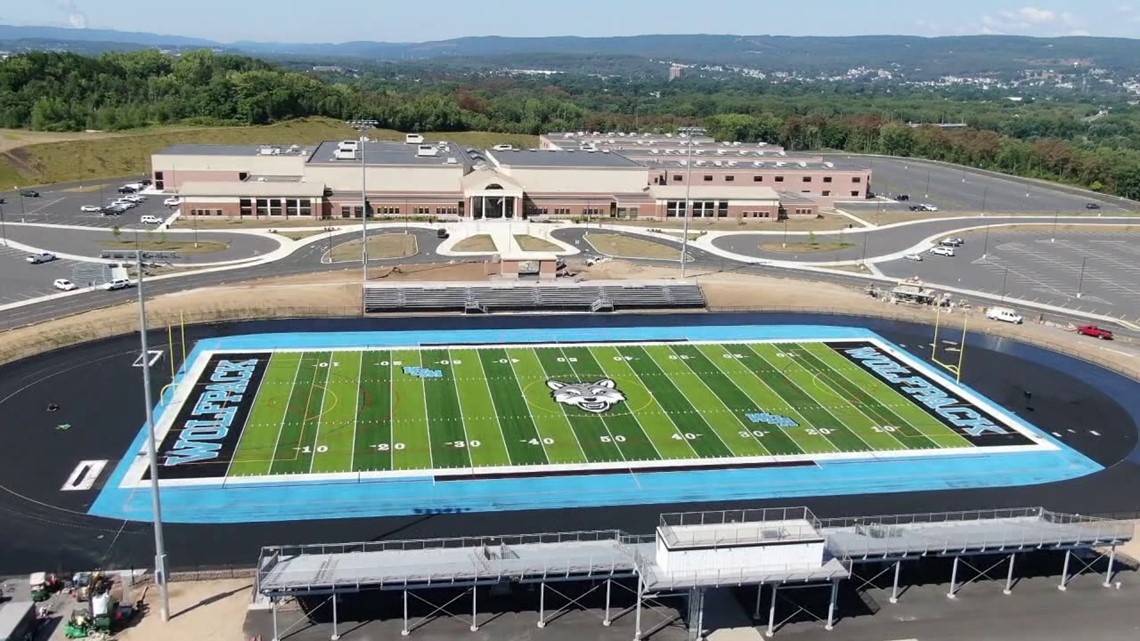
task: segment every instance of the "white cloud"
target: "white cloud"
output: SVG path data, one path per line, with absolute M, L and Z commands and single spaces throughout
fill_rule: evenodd
M 81 11 L 74 0 L 57 0 L 57 7 L 67 14 L 69 26 L 78 29 L 85 29 L 88 25 L 88 20 L 85 13 Z
M 1084 19 L 1075 13 L 1030 6 L 1026 6 L 1015 10 L 1004 10 L 982 16 L 980 29 L 981 33 L 992 34 L 1026 33 L 1033 35 L 1088 35 Z M 1132 7 L 1117 7 L 1118 12 L 1127 9 L 1131 11 Z
M 1068 35 L 1073 36 L 1092 36 L 1091 32 L 1083 29 L 1074 29 L 1069 32 Z

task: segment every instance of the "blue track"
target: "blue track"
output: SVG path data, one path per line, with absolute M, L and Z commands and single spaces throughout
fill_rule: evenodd
M 1101 470 L 1102 466 L 999 407 L 1003 416 L 1059 446 L 1057 451 L 1001 453 L 992 449 L 967 455 L 882 459 L 823 461 L 809 467 L 622 473 L 600 475 L 436 482 L 432 479 L 371 480 L 336 482 L 295 481 L 259 484 L 163 487 L 162 497 L 164 521 L 187 523 L 232 523 L 652 504 L 864 494 L 1031 485 L 1072 479 Z M 477 343 L 540 343 L 580 341 L 641 341 L 667 339 L 719 341 L 781 339 L 873 339 L 892 345 L 876 333 L 865 329 L 828 326 L 790 325 L 774 326 L 625 327 L 263 334 L 235 336 L 200 341 L 175 379 L 179 382 L 197 359 L 214 350 L 323 349 Z M 89 511 L 91 515 L 139 521 L 152 520 L 149 489 L 119 488 L 132 460 L 145 448 L 145 430 L 141 430 Z M 965 389 L 939 369 L 923 364 L 923 373 Z M 156 423 L 167 409 L 165 397 L 156 410 Z

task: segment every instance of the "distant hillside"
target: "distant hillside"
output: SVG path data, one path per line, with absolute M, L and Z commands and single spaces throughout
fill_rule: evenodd
M 0 26 L 0 43 L 31 45 L 37 42 L 64 43 L 69 41 L 87 43 L 82 49 L 136 48 L 140 46 L 173 48 L 208 47 L 264 56 L 298 56 L 328 58 L 361 58 L 373 60 L 492 59 L 523 66 L 539 55 L 636 57 L 692 64 L 737 66 L 762 71 L 791 71 L 814 74 L 841 74 L 858 67 L 888 70 L 913 80 L 959 74 L 1008 74 L 1031 70 L 1049 70 L 1101 68 L 1129 75 L 1136 74 L 1135 60 L 1140 59 L 1140 40 L 1084 37 L 1040 38 L 1013 36 L 971 36 L 928 38 L 908 36 L 813 37 L 710 35 L 648 35 L 601 38 L 568 37 L 518 38 L 488 36 L 415 43 L 356 42 L 338 43 L 275 43 L 253 42 L 220 43 L 196 38 L 99 30 Z

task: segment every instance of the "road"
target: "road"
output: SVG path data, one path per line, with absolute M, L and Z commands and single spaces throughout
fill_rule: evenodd
M 224 248 L 204 253 L 193 253 L 194 249 L 186 245 L 170 263 L 182 265 L 223 262 L 255 258 L 272 252 L 280 246 L 280 241 L 272 237 L 252 234 L 241 234 L 223 231 L 198 231 L 181 230 L 164 232 L 147 229 L 137 233 L 124 229 L 117 238 L 107 230 L 62 228 L 34 225 L 11 224 L 6 227 L 9 240 L 50 252 L 98 258 L 104 249 L 132 250 L 135 239 L 148 243 L 192 243 L 196 240 L 212 245 L 220 243 Z

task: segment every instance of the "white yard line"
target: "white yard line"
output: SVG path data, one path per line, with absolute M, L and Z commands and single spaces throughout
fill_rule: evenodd
M 270 367 L 272 363 L 273 353 L 270 353 L 269 359 L 266 363 L 261 380 L 251 402 L 250 411 L 246 418 L 246 423 L 240 426 L 241 431 L 238 441 L 235 445 L 234 451 L 227 466 L 225 477 L 228 478 L 241 445 L 242 441 L 246 438 L 248 422 L 252 415 L 262 390 L 265 386 L 265 382 L 268 377 Z
M 273 450 L 269 453 L 268 468 L 267 472 L 271 472 L 273 464 L 276 460 L 276 454 L 280 446 L 280 442 L 283 431 L 284 424 L 288 416 L 289 403 L 290 403 L 292 394 L 296 386 L 303 358 L 298 360 L 293 382 L 290 387 L 289 392 L 285 400 L 286 405 L 285 409 L 282 413 L 282 418 L 279 425 L 277 438 Z
M 353 398 L 354 410 L 354 414 L 352 424 L 352 444 L 350 448 L 350 460 L 349 471 L 355 471 L 355 456 L 356 434 L 358 424 L 359 410 L 360 391 L 359 387 L 362 383 L 361 379 L 363 372 L 363 362 L 364 352 L 360 352 L 357 359 L 356 372 L 354 379 L 355 385 Z
M 538 429 L 538 425 L 534 419 L 534 415 L 528 403 L 527 404 L 527 410 L 539 442 L 548 463 L 552 462 L 549 453 L 543 440 L 544 438 L 542 434 Z M 512 374 L 515 378 L 515 383 L 519 388 L 525 403 L 525 391 L 522 387 L 509 352 L 510 351 L 504 350 L 508 364 L 512 371 Z M 575 439 L 578 444 L 579 450 L 582 452 L 583 460 L 588 460 L 581 445 L 578 441 L 576 432 L 571 428 L 571 432 L 575 434 Z M 500 431 L 505 445 L 506 441 L 506 435 L 502 431 L 501 422 L 500 425 Z M 535 353 L 534 358 L 541 364 L 541 362 Z M 499 416 L 498 411 L 496 408 L 496 415 Z M 482 362 L 480 359 L 480 364 L 482 367 Z M 488 392 L 490 386 L 488 384 Z M 486 376 L 484 370 L 484 377 Z
M 726 412 L 736 418 L 739 424 L 739 420 L 724 403 L 708 386 L 705 382 L 687 363 L 684 359 L 680 358 L 681 355 L 677 354 L 674 350 L 671 350 L 676 357 L 678 362 L 684 364 L 685 368 L 694 375 L 693 377 L 697 379 L 710 393 L 713 397 L 717 399 Z M 708 425 L 711 431 L 713 436 L 724 445 L 727 450 L 735 455 L 736 453 L 730 444 L 725 441 L 712 425 Z M 648 348 L 642 348 L 645 352 L 663 374 L 668 378 L 664 368 L 660 365 L 660 361 L 656 358 Z M 676 423 L 669 414 L 665 413 L 665 416 L 670 419 L 678 433 L 684 440 L 684 431 Z M 679 387 L 678 388 L 671 378 L 669 378 L 671 384 L 673 383 L 678 392 L 684 396 L 684 394 Z M 640 375 L 630 366 L 631 371 L 640 379 Z M 690 404 L 700 415 L 700 410 L 697 409 L 696 406 L 691 403 Z M 761 445 L 762 448 L 766 453 L 771 454 L 768 450 Z M 695 455 L 696 453 L 695 447 L 689 446 L 694 452 Z M 746 429 L 746 427 L 742 427 L 741 429 Z M 688 403 L 688 399 L 686 396 L 686 400 Z
M 329 382 L 334 365 L 333 356 L 336 353 L 330 350 L 325 369 L 326 373 L 326 378 L 323 386 L 321 387 L 322 391 L 320 411 L 316 418 L 317 422 L 317 426 L 313 439 L 313 444 L 310 448 L 310 473 L 313 473 L 312 468 L 316 458 L 319 445 L 319 441 L 321 426 L 325 412 L 325 404 L 329 396 L 332 392 L 329 388 Z M 305 446 L 303 443 L 305 434 L 305 427 L 307 420 L 302 425 L 301 441 L 299 444 L 298 457 Z M 319 369 L 319 362 L 317 366 Z
M 604 415 L 599 414 L 597 417 L 601 422 L 611 440 L 611 444 L 615 447 L 622 459 L 627 465 L 632 462 L 626 458 L 625 454 L 616 438 L 605 419 Z M 557 348 L 565 360 L 576 380 L 580 382 L 584 382 L 575 369 L 573 362 L 560 344 Z M 657 451 L 655 445 L 653 450 Z M 661 458 L 658 452 L 659 459 Z
M 454 360 L 449 347 L 446 351 L 447 357 L 452 374 L 451 378 L 456 395 L 457 403 L 460 409 L 460 416 L 456 417 L 460 422 L 464 432 L 465 446 L 469 460 L 471 473 L 474 474 L 476 465 L 472 451 L 470 434 L 468 434 L 464 417 L 466 413 L 463 411 L 462 400 L 462 396 L 454 372 Z

